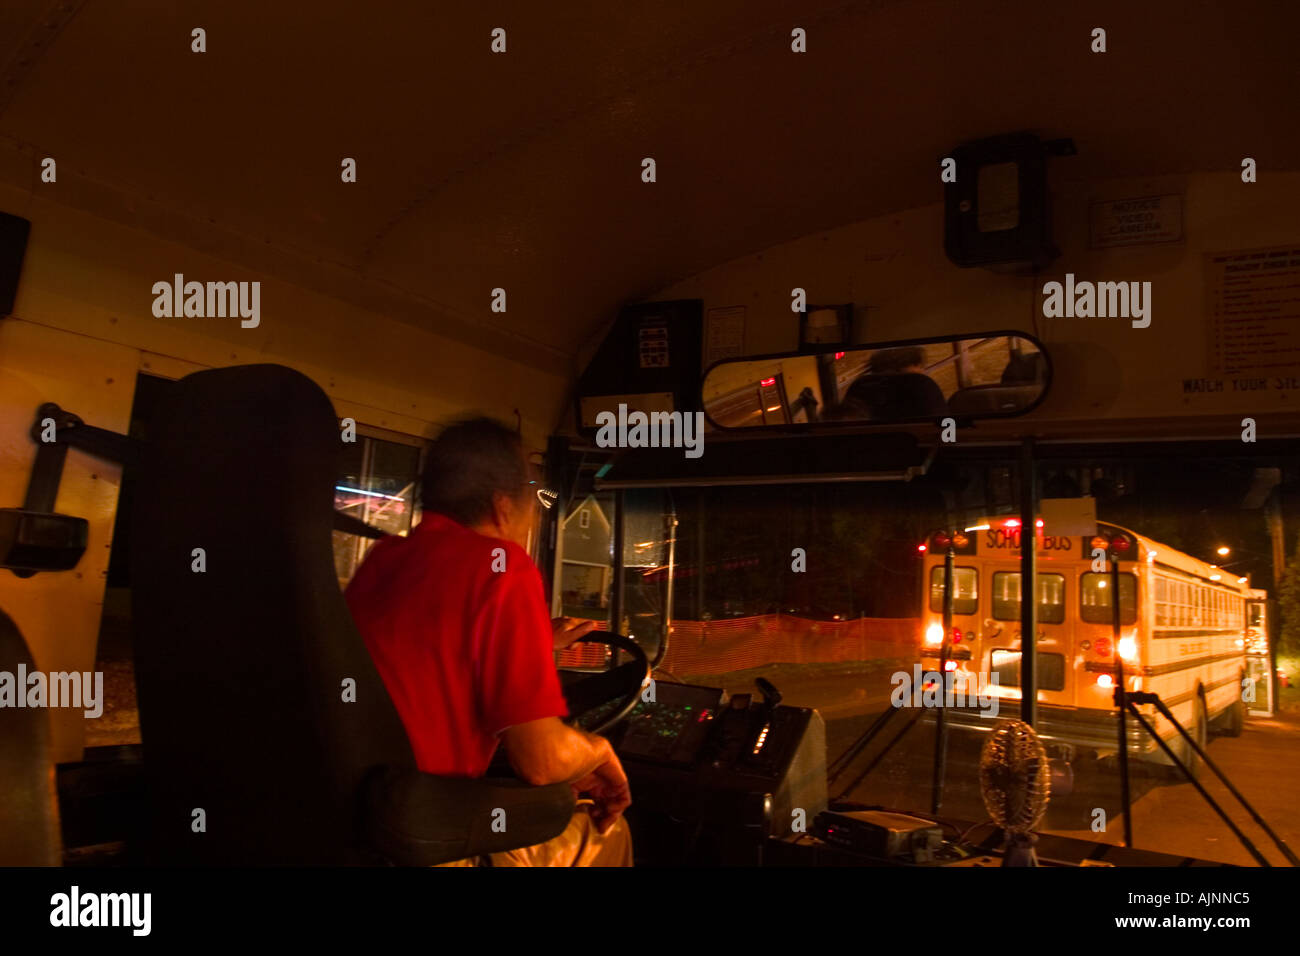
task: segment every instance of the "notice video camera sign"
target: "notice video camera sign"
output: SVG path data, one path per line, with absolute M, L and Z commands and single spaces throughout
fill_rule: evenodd
M 1179 241 L 1183 236 L 1182 197 L 1176 194 L 1094 202 L 1090 204 L 1090 244 L 1092 248 L 1099 248 Z

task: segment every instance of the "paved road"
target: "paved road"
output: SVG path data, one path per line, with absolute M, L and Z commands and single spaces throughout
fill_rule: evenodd
M 1300 713 L 1271 718 L 1251 718 L 1239 739 L 1211 735 L 1209 755 L 1295 853 L 1300 854 Z M 1161 770 L 1134 763 L 1132 777 L 1134 846 L 1239 865 L 1259 865 L 1189 782 L 1170 780 Z M 891 686 L 886 672 L 787 677 L 776 681 L 787 704 L 818 707 L 827 721 L 828 758 L 834 760 L 887 705 Z M 1123 834 L 1119 777 L 1112 765 L 1078 764 L 1073 794 L 1053 800 L 1042 829 L 1059 834 L 1119 844 Z M 933 722 L 926 719 L 916 724 L 885 759 L 847 796 L 869 803 L 926 811 L 930 808 L 934 733 Z M 978 746 L 982 739 L 952 736 L 941 813 L 973 821 L 987 819 L 977 782 Z M 1287 865 L 1284 858 L 1217 779 L 1206 771 L 1205 786 L 1272 864 Z M 868 754 L 858 758 L 853 770 L 831 786 L 832 797 L 838 795 L 870 758 Z M 900 728 L 911 711 L 902 711 L 873 746 L 871 754 Z M 1094 821 L 1104 822 L 1105 831 L 1093 831 Z M 739 684 L 730 690 L 753 689 Z
M 1300 714 L 1290 713 L 1273 718 L 1250 718 L 1241 738 L 1211 737 L 1208 754 L 1274 831 L 1290 846 L 1294 854 L 1300 853 Z M 1133 808 L 1133 845 L 1246 866 L 1259 865 L 1189 782 L 1147 785 Z M 1262 829 L 1255 825 L 1218 779 L 1208 773 L 1202 778 L 1206 788 L 1269 861 L 1282 866 L 1289 865 Z M 1122 827 L 1115 775 L 1110 773 L 1101 782 L 1108 785 L 1101 794 L 1113 811 L 1108 834 L 1093 833 L 1090 828 L 1062 829 L 1062 834 L 1119 843 Z

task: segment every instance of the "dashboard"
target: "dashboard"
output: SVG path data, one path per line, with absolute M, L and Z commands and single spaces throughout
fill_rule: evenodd
M 621 758 L 679 767 L 693 767 L 698 761 L 713 731 L 722 710 L 724 695 L 722 689 L 655 682 L 656 701 L 642 700 L 630 714 L 618 749 Z
M 779 694 L 757 700 L 750 694 L 725 695 L 722 689 L 657 680 L 651 686 L 652 699 L 639 701 L 613 742 L 629 778 L 634 798 L 633 810 L 638 817 L 655 816 L 675 823 L 705 827 L 741 841 L 787 836 L 802 831 L 827 804 L 825 726 L 816 710 L 780 705 Z

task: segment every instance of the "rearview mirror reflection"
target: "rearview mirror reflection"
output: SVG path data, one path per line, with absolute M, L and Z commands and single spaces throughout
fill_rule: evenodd
M 1021 333 L 998 332 L 984 335 L 873 344 L 814 354 L 777 355 L 724 361 L 708 369 L 703 386 L 703 407 L 712 424 L 724 428 L 776 427 L 839 422 L 850 424 L 936 421 L 949 416 L 963 421 L 1023 414 L 1041 401 L 1050 383 L 1050 360 L 1039 342 Z

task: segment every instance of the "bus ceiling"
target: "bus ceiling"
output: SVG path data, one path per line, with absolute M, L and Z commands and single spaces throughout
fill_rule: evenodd
M 0 41 L 0 106 L 9 153 L 0 167 L 0 207 L 25 212 L 38 195 L 37 231 L 77 231 L 73 217 L 44 224 L 46 202 L 194 248 L 202 253 L 477 347 L 494 356 L 566 377 L 620 307 L 720 266 L 808 236 L 819 244 L 853 222 L 882 221 L 853 258 L 916 283 L 915 239 L 938 225 L 896 215 L 940 200 L 939 162 L 965 140 L 1033 127 L 1046 145 L 1070 136 L 1078 153 L 1046 164 L 1081 210 L 1097 181 L 1152 180 L 1158 192 L 1182 191 L 1201 192 L 1197 170 L 1232 176 L 1243 155 L 1274 167 L 1251 192 L 1277 188 L 1278 168 L 1300 153 L 1300 127 L 1290 122 L 1295 90 L 1290 31 L 1250 28 L 1278 20 L 1271 3 L 1239 3 L 1230 22 L 1213 5 L 1159 4 L 1136 17 L 1124 3 L 1103 3 L 1093 12 L 1123 24 L 1123 47 L 1102 57 L 1066 37 L 1038 2 L 1015 0 L 992 10 L 951 0 L 935 4 L 811 2 L 800 7 L 820 68 L 798 69 L 787 5 L 771 2 L 680 3 L 655 26 L 613 7 L 564 18 L 558 46 L 553 13 L 542 5 L 508 4 L 508 54 L 488 56 L 489 33 L 469 14 L 413 8 L 361 43 L 351 16 L 291 17 L 293 40 L 265 24 L 257 7 L 223 9 L 204 56 L 191 52 L 190 23 L 151 9 L 9 0 Z M 1186 68 L 1189 49 L 1228 30 L 1235 57 Z M 68 98 L 63 80 L 93 75 L 95 96 Z M 119 247 L 110 230 L 86 230 L 86 249 Z M 177 124 L 217 123 L 224 135 L 176 135 Z M 897 71 L 899 35 L 928 38 L 908 48 L 905 76 Z M 1234 64 L 1250 63 L 1251 93 L 1243 97 Z M 870 321 L 909 322 L 917 317 L 895 307 Z M 284 69 L 284 43 L 301 52 L 301 67 Z M 743 280 L 735 297 L 758 307 Z M 494 289 L 508 292 L 508 307 L 495 308 Z M 643 180 L 645 159 L 655 160 L 654 182 Z M 57 162 L 57 181 L 43 181 L 48 161 Z M 334 96 L 320 94 L 334 80 L 345 81 Z

